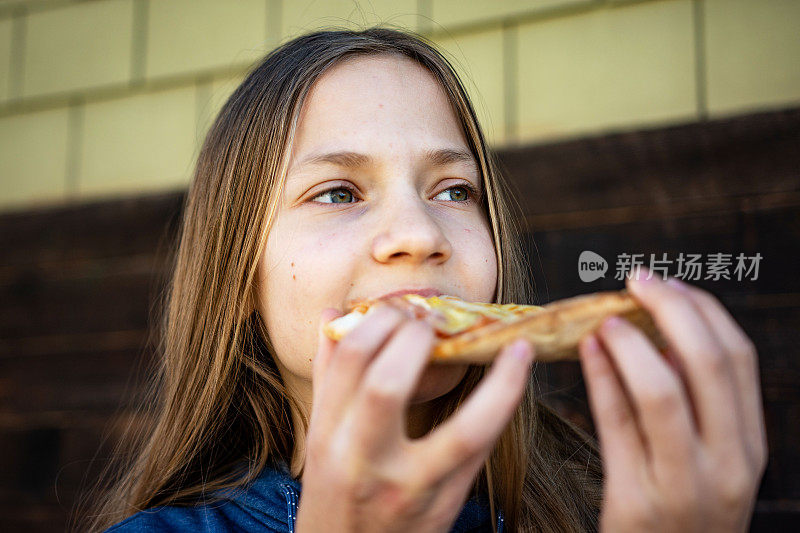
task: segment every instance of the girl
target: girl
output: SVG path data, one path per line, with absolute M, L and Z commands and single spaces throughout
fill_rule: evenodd
M 180 242 L 167 299 L 157 417 L 134 462 L 117 482 L 94 527 L 121 532 L 226 530 L 327 531 L 678 531 L 745 531 L 767 455 L 754 348 L 715 297 L 675 281 L 629 280 L 628 288 L 651 311 L 674 349 L 674 362 L 668 364 L 645 338 L 623 320 L 609 320 L 598 334 L 581 343 L 582 365 L 599 434 L 603 459 L 590 438 L 535 399 L 530 367 L 534 354 L 526 341 L 507 346 L 491 367 L 425 365 L 434 337 L 429 326 L 384 309 L 337 344 L 320 333 L 321 324 L 340 315 L 350 300 L 400 291 L 453 294 L 466 300 L 529 303 L 532 299 L 516 225 L 519 211 L 486 146 L 473 109 L 451 65 L 423 38 L 381 27 L 359 31 L 326 31 L 301 36 L 270 53 L 228 99 L 206 138 L 187 199 Z

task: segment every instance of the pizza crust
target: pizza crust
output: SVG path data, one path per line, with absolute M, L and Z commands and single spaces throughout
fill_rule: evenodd
M 578 344 L 583 337 L 595 330 L 608 316 L 617 315 L 631 322 L 644 333 L 660 350 L 666 346 L 651 316 L 626 290 L 612 292 L 600 292 L 561 300 L 545 305 L 542 311 L 524 317 L 514 323 L 495 323 L 439 341 L 433 348 L 432 360 L 437 362 L 486 363 L 491 362 L 505 345 L 522 336 L 530 341 L 535 348 L 537 361 L 547 362 L 578 359 Z
M 536 350 L 536 361 L 578 360 L 578 344 L 583 337 L 592 332 L 607 318 L 614 315 L 621 316 L 638 328 L 660 349 L 666 347 L 666 343 L 660 334 L 650 314 L 625 290 L 587 294 L 553 302 L 542 307 L 536 306 L 465 303 L 466 306 L 479 313 L 484 306 L 519 313 L 518 317 L 509 317 L 444 337 L 439 336 L 432 347 L 431 362 L 485 364 L 491 362 L 504 346 L 521 337 L 529 340 Z M 431 325 L 436 324 L 439 329 L 447 329 L 443 324 L 444 317 L 429 306 L 425 298 L 415 296 L 409 298 L 392 298 L 386 301 L 364 301 L 347 314 L 324 325 L 323 330 L 326 335 L 334 340 L 339 340 L 383 304 L 391 304 L 405 310 L 408 315 L 427 320 Z

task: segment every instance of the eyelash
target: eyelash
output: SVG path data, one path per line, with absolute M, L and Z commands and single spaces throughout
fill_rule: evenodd
M 468 191 L 469 197 L 466 201 L 453 201 L 456 203 L 466 204 L 471 202 L 475 202 L 479 200 L 479 194 L 477 188 L 468 183 L 463 183 L 454 185 L 443 190 L 440 193 L 456 188 L 462 188 Z M 313 202 L 313 200 L 328 193 L 340 190 L 346 190 L 352 193 L 355 198 L 356 191 L 352 187 L 341 185 L 343 186 L 338 186 L 327 189 L 320 192 L 308 200 L 312 203 L 333 205 L 337 205 L 333 202 Z M 349 202 L 353 204 L 357 202 Z

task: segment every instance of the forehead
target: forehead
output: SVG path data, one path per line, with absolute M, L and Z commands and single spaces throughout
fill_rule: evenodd
M 396 149 L 413 144 L 423 149 L 432 146 L 466 146 L 466 141 L 455 114 L 443 89 L 432 73 L 409 58 L 393 55 L 375 55 L 347 59 L 333 66 L 320 77 L 312 87 L 301 110 L 293 153 L 297 155 L 329 148 L 370 150 L 370 147 Z

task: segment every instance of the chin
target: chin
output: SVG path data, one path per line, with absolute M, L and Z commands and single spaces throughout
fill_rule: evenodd
M 464 376 L 468 368 L 468 364 L 434 364 L 426 367 L 411 398 L 410 403 L 420 403 L 430 401 L 446 394 L 455 388 Z

